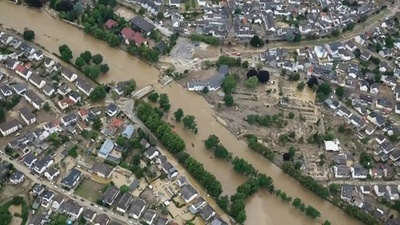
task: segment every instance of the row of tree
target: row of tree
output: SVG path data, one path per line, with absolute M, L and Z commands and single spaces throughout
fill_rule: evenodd
M 216 37 L 203 35 L 195 34 L 191 34 L 189 37 L 191 41 L 202 42 L 212 45 L 217 46 L 221 44 L 221 40 L 220 39 Z
M 260 126 L 270 127 L 274 126 L 280 128 L 281 128 L 285 127 L 288 123 L 287 119 L 286 121 L 282 112 L 277 114 L 273 114 L 272 116 L 267 114 L 265 115 L 251 114 L 247 115 L 246 120 L 249 124 L 254 125 L 252 124 L 257 124 Z
M 214 175 L 205 170 L 203 165 L 193 158 L 188 154 L 184 151 L 185 147 L 185 143 L 183 139 L 178 135 L 172 131 L 170 124 L 162 120 L 160 115 L 155 108 L 154 108 L 148 103 L 142 102 L 138 102 L 137 113 L 139 118 L 146 126 L 150 130 L 159 138 L 161 142 L 166 148 L 170 152 L 175 155 L 178 160 L 191 174 L 205 189 L 209 195 L 215 198 L 218 198 L 222 192 L 222 186 L 220 182 L 216 179 Z

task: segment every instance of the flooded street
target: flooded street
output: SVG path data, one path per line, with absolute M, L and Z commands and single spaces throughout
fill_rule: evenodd
M 105 83 L 135 78 L 138 88 L 150 84 L 154 84 L 157 91 L 168 94 L 172 106 L 169 117 L 173 117 L 173 112 L 178 108 L 182 108 L 184 112 L 195 116 L 199 127 L 199 133 L 195 135 L 182 129 L 181 125 L 176 126 L 177 131 L 186 141 L 187 151 L 199 161 L 203 163 L 206 169 L 215 175 L 222 184 L 226 194 L 234 194 L 237 186 L 244 182 L 245 178 L 237 175 L 233 170 L 230 164 L 212 159 L 212 155 L 204 149 L 202 141 L 212 134 L 217 135 L 225 147 L 235 155 L 245 159 L 261 172 L 273 177 L 276 188 L 283 190 L 290 196 L 301 198 L 305 204 L 313 206 L 321 212 L 322 218 L 318 221 L 313 221 L 292 207 L 283 203 L 277 198 L 262 191 L 251 197 L 247 205 L 247 225 L 313 225 L 321 224 L 325 219 L 336 225 L 351 225 L 360 223 L 348 216 L 342 211 L 303 188 L 296 181 L 285 174 L 278 168 L 267 160 L 248 149 L 246 143 L 239 141 L 226 129 L 216 121 L 212 107 L 201 96 L 187 91 L 175 82 L 163 88 L 157 81 L 159 73 L 156 69 L 120 50 L 109 47 L 106 43 L 86 35 L 81 31 L 61 21 L 53 19 L 50 15 L 12 4 L 0 0 L 0 23 L 6 28 L 13 28 L 21 33 L 26 25 L 36 33 L 35 41 L 40 45 L 45 46 L 48 51 L 58 53 L 58 45 L 67 44 L 76 56 L 87 49 L 94 54 L 99 53 L 103 55 L 105 62 L 110 66 L 110 71 L 107 75 L 100 78 L 100 82 Z

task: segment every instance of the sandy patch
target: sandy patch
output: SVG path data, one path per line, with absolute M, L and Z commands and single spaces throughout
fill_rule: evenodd
M 132 19 L 135 15 L 135 13 L 131 10 L 125 7 L 121 7 L 123 6 L 119 7 L 119 8 L 115 10 L 115 14 L 116 14 L 128 20 Z
M 21 205 L 16 205 L 18 206 L 12 205 L 8 208 L 8 209 L 11 214 L 14 215 L 16 213 L 21 214 L 21 211 L 22 209 Z

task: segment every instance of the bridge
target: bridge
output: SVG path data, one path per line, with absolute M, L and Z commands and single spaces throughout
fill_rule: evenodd
M 149 85 L 148 85 L 138 90 L 132 94 L 132 98 L 135 99 L 141 99 L 150 93 L 154 91 L 154 88 L 152 84 L 151 84 Z

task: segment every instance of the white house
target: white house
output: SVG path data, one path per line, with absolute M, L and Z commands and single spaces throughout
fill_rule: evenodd
M 61 74 L 66 80 L 67 80 L 72 83 L 73 82 L 78 78 L 78 75 L 74 73 L 74 72 L 69 69 L 64 67 L 63 69 L 62 67 Z
M 86 95 L 89 96 L 90 94 L 94 89 L 88 82 L 82 79 L 77 79 L 77 81 L 75 83 L 76 87 Z
M 19 184 L 23 182 L 25 177 L 24 173 L 21 172 L 17 170 L 10 176 L 10 183 L 15 185 Z
M 29 82 L 35 86 L 40 89 L 42 89 L 45 84 L 46 84 L 45 80 L 43 80 L 40 76 L 36 74 L 32 74 L 29 78 Z
M 350 169 L 351 173 L 351 177 L 355 179 L 366 179 L 369 174 L 369 171 L 367 169 L 360 167 L 351 167 Z
M 387 192 L 389 196 L 390 200 L 398 200 L 399 198 L 399 193 L 398 186 L 396 185 L 387 185 L 386 188 Z
M 63 205 L 62 209 L 62 213 L 64 213 L 71 217 L 75 220 L 79 218 L 83 211 L 83 206 L 79 205 L 78 203 L 71 199 L 68 199 Z
M 26 107 L 24 107 L 19 110 L 19 112 L 21 117 L 27 125 L 30 125 L 36 122 L 36 116 Z
M 60 171 L 56 168 L 53 166 L 49 167 L 45 172 L 44 175 L 49 181 L 53 181 L 60 173 Z
M 22 126 L 20 122 L 18 120 L 14 119 L 7 122 L 3 122 L 5 123 L 0 124 L 0 131 L 1 133 L 4 137 L 9 135 L 19 130 Z
M 32 90 L 27 90 L 24 94 L 24 98 L 35 108 L 38 110 L 39 110 L 44 107 L 45 102 Z
M 320 58 L 326 58 L 328 54 L 328 53 L 323 46 L 316 45 L 314 48 L 314 52 L 317 57 Z

